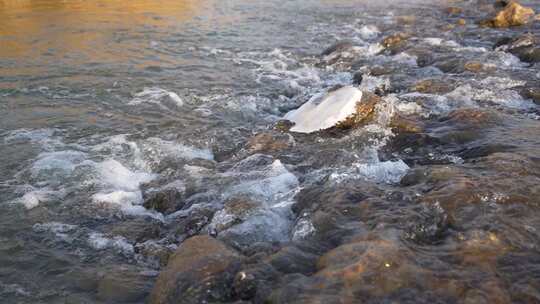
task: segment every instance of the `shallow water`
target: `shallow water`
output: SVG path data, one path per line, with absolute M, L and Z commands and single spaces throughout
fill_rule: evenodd
M 490 10 L 473 2 L 455 2 L 464 8 L 465 27 L 444 28 L 458 19 L 442 12 L 448 2 L 412 1 L 375 4 L 364 1 L 144 1 L 60 1 L 0 0 L 0 295 L 5 303 L 63 303 L 144 302 L 168 254 L 192 234 L 211 234 L 243 252 L 254 242 L 310 248 L 322 260 L 300 277 L 289 276 L 266 283 L 275 290 L 271 300 L 285 303 L 319 301 L 330 303 L 344 301 L 469 302 L 532 303 L 540 301 L 540 200 L 540 128 L 538 104 L 519 93 L 523 87 L 539 87 L 540 66 L 523 62 L 511 54 L 492 50 L 493 43 L 503 36 L 540 31 L 540 23 L 504 30 L 480 28 L 473 23 Z M 385 90 L 376 118 L 369 125 L 336 136 L 284 133 L 274 148 L 250 149 L 249 140 L 257 133 L 266 132 L 289 111 L 336 85 L 350 85 L 357 70 L 365 73 L 360 88 L 370 91 Z M 180 206 L 161 212 L 143 207 L 146 196 L 167 191 L 177 193 Z M 400 30 L 413 34 L 402 51 L 382 53 L 381 39 Z M 399 114 L 411 117 L 423 127 L 421 132 L 401 132 L 391 128 L 392 116 Z M 344 53 L 319 56 L 326 47 L 345 38 L 355 45 Z M 416 83 L 429 78 L 449 89 L 421 90 Z M 480 73 L 458 69 L 471 60 L 485 65 Z M 229 204 L 240 197 L 246 200 L 248 207 Z M 534 1 L 521 1 L 539 11 L 540 5 Z M 370 73 L 377 66 L 388 72 Z

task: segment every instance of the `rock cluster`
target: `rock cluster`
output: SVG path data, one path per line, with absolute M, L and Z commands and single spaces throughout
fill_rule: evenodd
M 519 26 L 524 25 L 530 22 L 535 16 L 535 11 L 531 8 L 525 7 L 514 1 L 512 1 L 509 3 L 492 18 L 482 21 L 481 25 L 497 28 L 501 28 L 513 26 Z

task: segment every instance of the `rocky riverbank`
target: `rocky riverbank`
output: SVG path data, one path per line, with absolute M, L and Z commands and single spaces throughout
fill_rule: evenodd
M 130 55 L 117 66 L 86 62 L 80 67 L 72 65 L 59 76 L 6 77 L 9 89 L 0 87 L 0 97 L 8 101 L 0 110 L 10 109 L 2 118 L 12 127 L 0 133 L 0 167 L 6 178 L 0 180 L 0 209 L 0 295 L 8 303 L 431 303 L 540 303 L 540 4 L 535 1 L 346 1 L 234 1 L 194 1 L 193 8 L 202 5 L 201 14 L 176 29 L 178 21 L 162 9 L 145 13 L 142 27 L 117 25 L 105 50 Z M 105 17 L 91 29 L 106 28 L 121 18 Z M 61 64 L 49 65 L 55 50 L 47 50 L 44 59 L 47 72 Z M 0 63 L 0 68 L 16 66 L 13 62 Z M 73 58 L 60 51 L 61 60 Z M 51 32 L 61 31 L 55 22 Z
M 402 303 L 533 303 L 540 300 L 537 264 L 524 268 L 514 263 L 521 259 L 526 263 L 538 258 L 538 218 L 527 213 L 540 207 L 539 137 L 524 139 L 525 134 L 540 134 L 540 125 L 537 120 L 538 82 L 538 61 L 540 24 L 533 10 L 516 2 L 458 2 L 436 13 L 437 18 L 426 23 L 414 16 L 398 16 L 396 28 L 384 30 L 380 43 L 366 48 L 349 41 L 340 41 L 322 52 L 315 65 L 337 72 L 344 71 L 354 74 L 353 83 L 342 83 L 310 98 L 305 104 L 289 113 L 271 129 L 253 136 L 234 157 L 264 161 L 261 153 L 295 166 L 301 172 L 307 166 L 316 167 L 316 160 L 290 159 L 291 155 L 303 155 L 306 147 L 337 138 L 347 138 L 355 130 L 375 125 L 393 132 L 379 152 L 380 160 L 391 162 L 401 158 L 406 172 L 385 185 L 373 180 L 341 179 L 335 173 L 313 183 L 303 182 L 303 186 L 293 197 L 291 208 L 294 222 L 290 240 L 265 239 L 263 231 L 234 230 L 255 215 L 264 203 L 238 197 L 225 202 L 224 209 L 193 227 L 183 226 L 187 238 L 169 259 L 152 292 L 151 303 L 361 303 L 397 302 Z M 158 200 L 147 204 L 166 210 L 177 209 L 179 196 L 161 193 Z M 479 35 L 483 47 L 473 47 L 456 43 L 447 37 L 468 41 Z M 534 120 L 516 127 L 512 122 L 514 115 L 530 115 Z M 445 38 L 425 36 L 426 27 L 439 29 Z M 392 60 L 372 60 L 374 54 L 385 54 Z M 330 158 L 312 148 L 313 158 Z M 418 108 L 431 108 L 431 114 L 421 113 Z M 471 52 L 479 55 L 466 57 L 462 52 Z M 496 57 L 507 59 L 493 63 Z

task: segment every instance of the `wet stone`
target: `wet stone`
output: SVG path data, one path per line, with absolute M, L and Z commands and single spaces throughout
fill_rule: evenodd
M 226 301 L 232 299 L 232 285 L 241 260 L 241 256 L 218 240 L 207 236 L 195 236 L 182 243 L 170 258 L 166 268 L 160 274 L 150 296 L 150 303 L 154 304 L 177 303 L 202 303 L 218 301 Z
M 540 87 L 532 87 L 528 88 L 524 88 L 523 90 L 521 90 L 520 94 L 525 98 L 533 100 L 537 105 L 540 105 Z
M 353 84 L 356 85 L 360 85 L 362 83 L 363 77 L 363 73 L 361 72 L 356 72 L 353 76 Z
M 131 242 L 140 242 L 145 241 L 151 239 L 158 239 L 162 235 L 164 226 L 158 221 L 150 218 L 133 218 L 135 219 L 124 220 L 126 221 L 116 222 L 111 224 L 110 233 L 114 235 L 120 236 L 125 238 Z
M 224 208 L 215 213 L 212 223 L 210 225 L 209 229 L 216 231 L 217 234 L 233 226 L 241 223 L 262 204 L 249 198 L 240 196 L 231 198 L 224 202 Z
M 143 206 L 148 209 L 152 209 L 165 214 L 169 214 L 181 209 L 184 205 L 183 197 L 183 193 L 175 189 L 164 189 L 154 191 L 145 195 L 146 197 Z
M 259 153 L 270 154 L 275 152 L 279 152 L 292 146 L 295 144 L 294 139 L 289 134 L 285 134 L 276 132 L 263 132 L 265 133 L 260 133 L 252 137 L 247 143 L 246 148 L 249 153 Z
M 540 39 L 532 34 L 526 34 L 513 38 L 505 37 L 498 40 L 494 45 L 494 49 L 500 51 L 506 51 L 518 57 L 522 61 L 530 63 L 540 62 L 540 50 L 539 43 Z
M 382 39 L 381 44 L 383 47 L 391 51 L 391 53 L 395 53 L 399 52 L 400 47 L 410 38 L 410 35 L 406 33 L 400 32 L 386 37 Z
M 528 23 L 534 18 L 535 14 L 534 10 L 531 8 L 525 7 L 521 5 L 516 1 L 512 1 L 508 4 L 501 10 L 492 18 L 480 22 L 480 25 L 485 26 L 497 28 L 515 26 L 519 26 L 524 25 Z
M 282 132 L 287 132 L 291 129 L 290 128 L 294 126 L 294 123 L 288 120 L 280 120 L 275 124 L 274 129 L 275 129 Z
M 441 242 L 445 236 L 449 225 L 449 221 L 448 216 L 443 208 L 436 203 L 432 205 L 422 205 L 416 216 L 410 219 L 410 223 L 406 233 L 406 238 L 418 243 L 425 244 L 436 244 Z
M 449 15 L 458 15 L 462 13 L 464 11 L 461 8 L 457 7 L 449 7 L 445 9 L 445 12 Z
M 115 269 L 115 271 L 107 272 L 99 282 L 97 292 L 97 296 L 99 299 L 109 303 L 131 303 L 144 301 L 150 290 L 151 286 L 151 281 L 149 278 L 142 276 L 133 270 L 121 269 Z
M 445 94 L 452 91 L 454 89 L 450 82 L 450 81 L 439 79 L 427 79 L 417 82 L 411 89 L 412 91 L 416 91 L 421 93 L 436 94 Z
M 323 56 L 327 56 L 331 54 L 336 52 L 340 52 L 345 51 L 353 47 L 353 45 L 351 41 L 340 41 L 338 42 L 337 42 L 326 49 L 320 54 Z
M 314 272 L 316 263 L 318 256 L 310 253 L 305 252 L 294 246 L 286 246 L 276 253 L 271 256 L 267 258 L 267 262 L 274 267 L 274 268 L 282 273 L 295 273 L 310 274 Z
M 408 116 L 397 114 L 395 114 L 392 118 L 389 125 L 395 133 L 418 133 L 423 132 L 424 126 L 420 119 L 417 117 Z
M 484 67 L 482 63 L 475 61 L 469 61 L 464 64 L 464 69 L 467 71 L 477 73 L 483 70 Z

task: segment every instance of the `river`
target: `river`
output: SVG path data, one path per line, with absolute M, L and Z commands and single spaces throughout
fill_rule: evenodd
M 261 276 L 258 287 L 241 296 L 245 301 L 292 303 L 540 303 L 540 112 L 538 105 L 540 66 L 492 47 L 501 37 L 540 32 L 540 22 L 507 29 L 479 28 L 477 21 L 495 9 L 489 1 L 373 1 L 331 0 L 304 1 L 260 0 L 131 0 L 0 0 L 0 299 L 1 303 L 145 303 L 169 255 L 192 235 L 212 235 L 250 260 L 240 266 Z M 383 96 L 375 117 L 369 124 L 344 133 L 309 135 L 277 131 L 274 127 L 286 114 L 319 93 L 353 83 L 357 72 L 364 74 L 359 88 Z M 320 56 L 324 49 L 342 39 L 355 46 L 335 55 Z M 395 47 L 381 45 L 382 38 L 405 32 L 408 40 Z M 166 207 L 149 204 L 149 197 L 161 202 L 175 201 Z M 540 12 L 538 1 L 521 1 Z M 221 302 L 238 301 L 238 291 Z M 463 10 L 449 13 L 446 7 L 459 5 Z M 274 267 L 270 275 L 265 265 Z

